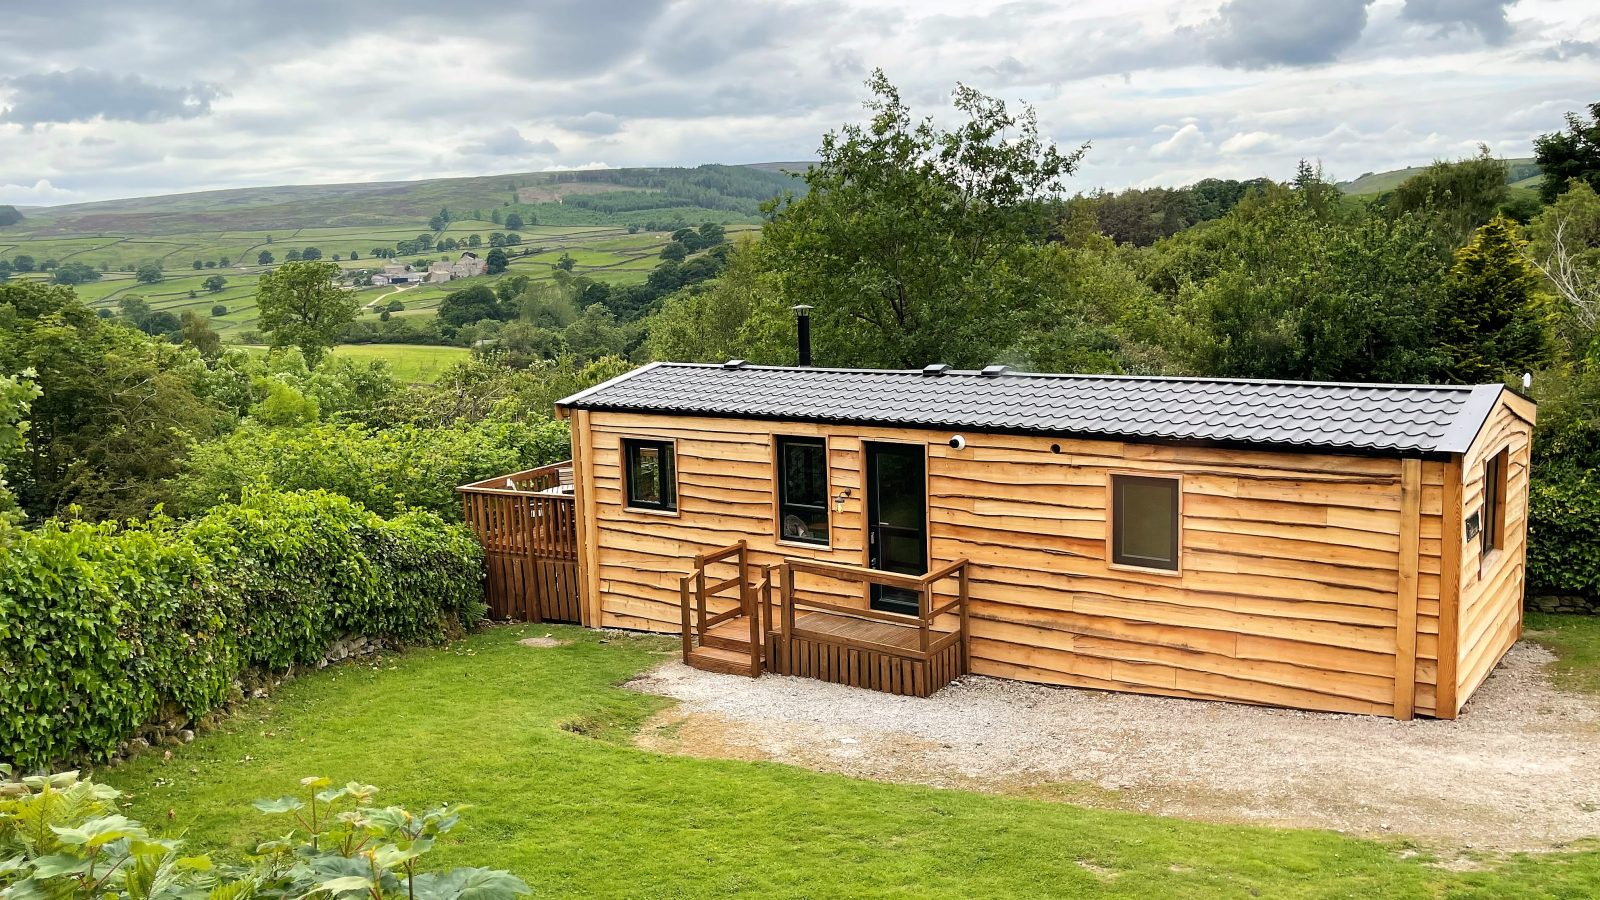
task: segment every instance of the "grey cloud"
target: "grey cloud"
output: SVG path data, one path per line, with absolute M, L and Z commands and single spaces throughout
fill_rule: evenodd
M 1010 83 L 1020 80 L 1029 74 L 1030 70 L 1028 66 L 1013 56 L 1008 55 L 995 64 L 981 67 L 979 71 L 992 76 L 1002 83 Z
M 1563 40 L 1555 44 L 1545 48 L 1537 53 L 1538 58 L 1556 61 L 1566 61 L 1586 58 L 1593 59 L 1600 59 L 1600 42 L 1583 40 Z
M 1400 16 L 1404 19 L 1423 24 L 1438 26 L 1445 32 L 1458 29 L 1470 29 L 1476 31 L 1489 44 L 1504 44 L 1512 32 L 1506 17 L 1506 8 L 1515 0 L 1406 0 Z
M 1318 64 L 1331 61 L 1358 40 L 1367 23 L 1367 8 L 1372 0 L 1230 0 L 1220 10 L 1216 19 L 1200 29 L 1208 54 L 1213 61 L 1223 66 L 1250 69 Z
M 558 120 L 556 124 L 565 130 L 579 133 L 600 135 L 613 134 L 621 130 L 622 123 L 618 116 L 602 112 L 592 111 L 576 116 L 570 116 Z
M 224 94 L 217 86 L 201 82 L 185 86 L 168 87 L 150 83 L 133 74 L 121 75 L 81 68 L 67 71 L 35 73 L 12 77 L 3 83 L 11 94 L 9 107 L 0 112 L 0 121 L 32 126 L 37 124 L 83 122 L 98 118 L 144 123 L 193 118 L 210 113 L 212 101 Z
M 559 148 L 547 139 L 532 141 L 526 138 L 515 128 L 506 126 L 477 141 L 466 144 L 458 148 L 460 152 L 468 154 L 501 157 L 523 157 L 531 155 L 550 155 L 559 152 Z

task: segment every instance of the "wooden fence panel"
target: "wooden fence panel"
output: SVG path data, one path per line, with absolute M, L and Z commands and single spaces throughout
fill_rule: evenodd
M 484 548 L 486 559 L 485 593 L 491 616 L 499 620 L 581 623 L 580 583 L 577 568 L 577 525 L 571 463 L 562 463 L 459 487 L 465 519 Z

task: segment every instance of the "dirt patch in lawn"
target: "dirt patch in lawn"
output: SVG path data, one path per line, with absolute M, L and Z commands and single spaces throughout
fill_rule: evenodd
M 1495 850 L 1547 849 L 1600 833 L 1600 702 L 1591 696 L 1556 690 L 1543 672 L 1552 654 L 1531 644 L 1518 644 L 1457 720 L 1400 722 L 1376 717 L 1314 713 L 1044 686 L 968 676 L 927 699 L 899 697 L 805 679 L 767 675 L 755 680 L 696 671 L 673 661 L 630 683 L 631 688 L 680 700 L 641 731 L 637 741 L 645 748 L 704 757 L 771 760 L 865 778 L 1029 795 L 1086 805 L 1217 821 L 1325 828 L 1365 835 L 1404 835 L 1446 848 Z
M 554 648 L 568 645 L 572 641 L 559 639 L 553 637 L 549 635 L 527 638 L 519 640 L 518 643 L 524 646 L 534 648 Z

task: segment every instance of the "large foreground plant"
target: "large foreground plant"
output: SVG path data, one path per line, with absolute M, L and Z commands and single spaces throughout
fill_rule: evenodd
M 419 859 L 458 822 L 462 807 L 439 806 L 417 816 L 399 807 L 372 807 L 376 787 L 352 783 L 336 789 L 326 777 L 301 780 L 308 797 L 256 802 L 262 812 L 293 815 L 297 826 L 282 837 L 264 843 L 243 863 L 216 865 L 207 855 L 182 856 L 180 841 L 154 838 L 142 825 L 116 812 L 121 792 L 69 772 L 11 780 L 11 768 L 0 765 L 0 900 L 49 900 L 121 898 L 132 900 L 248 900 L 252 898 L 407 898 L 411 900 L 508 900 L 531 892 L 524 882 L 504 871 L 467 867 L 440 873 L 420 872 Z

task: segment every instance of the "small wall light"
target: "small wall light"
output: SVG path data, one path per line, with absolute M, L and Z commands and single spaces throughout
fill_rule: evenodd
M 961 435 L 955 435 L 948 439 L 948 445 L 955 450 L 961 450 L 965 448 L 966 444 L 966 439 Z
M 845 500 L 850 497 L 852 492 L 850 488 L 845 488 L 833 497 L 834 512 L 838 513 L 843 512 Z

